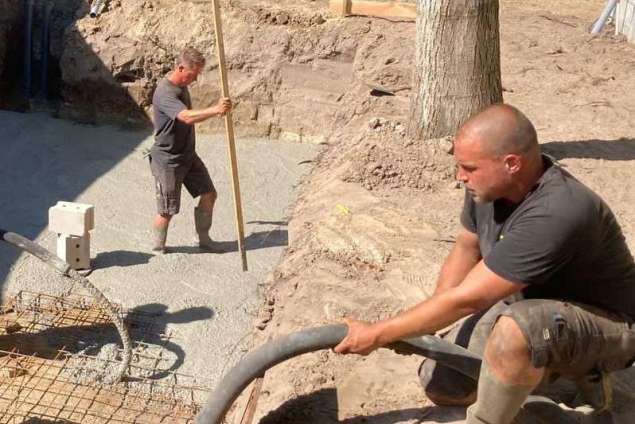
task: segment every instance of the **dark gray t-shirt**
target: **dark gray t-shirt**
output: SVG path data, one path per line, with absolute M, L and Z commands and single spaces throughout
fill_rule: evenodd
M 166 166 L 173 167 L 190 164 L 194 158 L 195 146 L 195 133 L 194 126 L 186 124 L 175 117 L 182 111 L 191 108 L 191 101 L 189 93 L 186 87 L 180 87 L 171 83 L 167 78 L 163 78 L 158 84 L 153 96 L 154 137 L 155 142 L 151 149 L 152 160 Z
M 574 301 L 596 306 L 635 318 L 635 265 L 619 225 L 610 209 L 601 198 L 545 156 L 546 171 L 532 190 L 520 204 L 512 205 L 500 200 L 482 204 L 476 203 L 467 191 L 461 221 L 467 230 L 478 234 L 481 253 L 487 267 L 498 275 L 508 280 L 529 285 L 523 292 L 524 298 L 548 298 Z

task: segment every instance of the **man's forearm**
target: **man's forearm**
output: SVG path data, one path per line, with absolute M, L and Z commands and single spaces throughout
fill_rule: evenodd
M 394 317 L 374 324 L 379 345 L 385 345 L 406 338 L 427 334 L 432 334 L 441 329 L 464 317 L 480 310 L 481 306 L 462 301 L 452 292 L 457 289 L 438 294 L 401 313 Z
M 207 108 L 201 109 L 185 110 L 178 114 L 178 118 L 184 122 L 188 124 L 194 124 L 203 121 L 212 117 L 219 116 L 220 114 L 215 106 L 212 106 Z
M 436 295 L 460 284 L 474 267 L 481 260 L 480 251 L 477 244 L 475 245 L 473 241 L 468 242 L 460 237 L 445 261 L 439 274 L 435 291 Z

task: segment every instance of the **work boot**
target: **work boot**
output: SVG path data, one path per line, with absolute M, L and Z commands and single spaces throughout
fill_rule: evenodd
M 207 213 L 204 209 L 197 207 L 194 209 L 195 215 L 195 227 L 198 237 L 199 243 L 199 247 L 205 250 L 216 253 L 222 253 L 225 251 L 219 247 L 217 243 L 212 240 L 209 235 L 209 231 L 212 225 L 212 215 Z
M 152 230 L 153 234 L 153 240 L 152 251 L 157 253 L 162 254 L 166 252 L 166 246 L 167 233 L 168 227 L 162 228 L 158 228 L 153 226 Z
M 466 424 L 510 424 L 533 389 L 533 386 L 528 386 L 502 383 L 489 368 L 489 365 L 483 360 L 478 382 L 477 397 L 477 401 L 467 409 Z
M 612 402 L 613 395 L 612 384 L 610 374 L 602 372 L 596 372 L 575 380 L 575 382 L 579 390 L 579 396 L 584 403 L 588 403 L 594 408 L 596 413 L 604 412 L 610 409 Z

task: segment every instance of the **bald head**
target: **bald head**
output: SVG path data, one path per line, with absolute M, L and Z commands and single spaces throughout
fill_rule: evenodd
M 472 117 L 461 126 L 456 135 L 456 141 L 471 140 L 479 143 L 481 151 L 489 156 L 500 156 L 510 154 L 526 155 L 539 152 L 536 130 L 533 125 L 525 115 L 517 109 L 509 105 L 503 104 L 496 104 L 488 107 Z

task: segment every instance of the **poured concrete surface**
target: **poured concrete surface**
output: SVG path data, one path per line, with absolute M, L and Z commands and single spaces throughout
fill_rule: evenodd
M 143 150 L 152 144 L 152 134 L 125 131 L 109 127 L 86 126 L 55 119 L 43 114 L 20 114 L 0 111 L 0 125 L 3 129 L 0 138 L 0 227 L 36 239 L 47 248 L 54 250 L 56 235 L 47 230 L 47 210 L 59 200 L 94 204 L 96 229 L 91 232 L 91 253 L 94 270 L 89 278 L 111 301 L 139 311 L 162 314 L 156 317 L 169 330 L 175 332 L 177 349 L 171 353 L 184 362 L 175 371 L 199 376 L 204 385 L 213 385 L 223 371 L 238 359 L 249 345 L 254 318 L 260 302 L 258 283 L 263 282 L 276 264 L 287 244 L 286 213 L 294 198 L 294 188 L 309 169 L 318 150 L 317 146 L 255 139 L 237 141 L 249 272 L 241 272 L 240 254 L 236 251 L 234 210 L 227 150 L 223 136 L 198 136 L 197 150 L 209 169 L 219 194 L 211 236 L 230 250 L 226 254 L 205 253 L 196 247 L 193 219 L 194 201 L 184 189 L 181 212 L 173 219 L 168 236 L 169 254 L 154 256 L 149 252 L 150 226 L 155 210 L 153 181 Z M 4 298 L 22 289 L 59 295 L 69 288 L 67 282 L 29 255 L 19 256 L 10 246 L 0 245 L 0 280 Z

